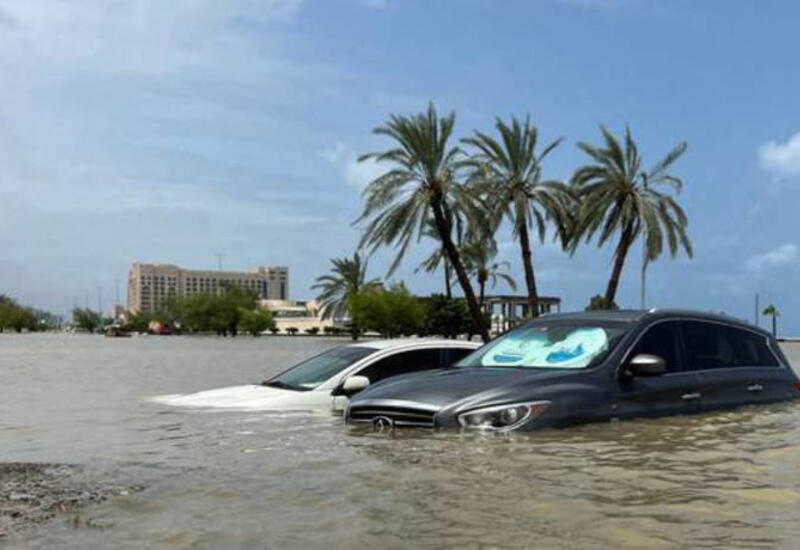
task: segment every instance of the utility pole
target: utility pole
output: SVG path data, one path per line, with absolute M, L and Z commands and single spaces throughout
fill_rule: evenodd
M 224 254 L 220 253 L 216 253 L 216 254 L 218 261 L 218 270 L 221 271 L 223 270 L 223 264 Z
M 755 320 L 755 325 L 759 327 L 759 315 L 760 311 L 759 302 L 759 295 L 757 292 L 755 295 L 755 316 L 754 314 Z
M 97 287 L 97 296 L 98 312 L 102 317 L 102 302 L 101 291 L 101 287 L 99 284 Z

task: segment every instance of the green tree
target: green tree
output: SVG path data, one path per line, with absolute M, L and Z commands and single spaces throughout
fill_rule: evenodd
M 477 280 L 479 288 L 479 303 L 482 311 L 483 309 L 486 286 L 489 282 L 494 289 L 498 280 L 503 280 L 512 290 L 516 291 L 516 283 L 513 277 L 506 272 L 510 267 L 509 261 L 494 262 L 497 252 L 496 243 L 492 240 L 486 240 L 468 242 L 462 248 L 462 255 L 468 270 Z
M 425 309 L 418 299 L 410 294 L 406 287 L 400 282 L 388 289 L 378 288 L 366 290 L 352 297 L 353 318 L 365 331 L 375 331 L 388 338 L 418 334 L 423 331 L 425 324 Z
M 240 313 L 240 317 L 238 327 L 239 331 L 255 336 L 261 335 L 262 333 L 275 327 L 275 322 L 271 312 L 259 307 L 251 310 L 243 309 Z
M 771 304 L 762 311 L 762 315 L 766 316 L 770 316 L 772 320 L 772 330 L 773 336 L 777 336 L 777 317 L 780 316 L 780 313 L 776 306 Z
M 447 259 L 452 267 L 466 299 L 471 314 L 476 321 L 481 318 L 480 308 L 462 259 L 453 239 L 453 227 L 447 211 L 452 210 L 476 227 L 481 227 L 485 217 L 483 205 L 478 196 L 458 179 L 457 174 L 462 165 L 463 153 L 460 148 L 448 145 L 455 122 L 455 112 L 440 119 L 431 102 L 426 113 L 410 116 L 392 115 L 386 124 L 375 129 L 374 133 L 391 138 L 396 146 L 386 151 L 363 155 L 359 161 L 370 160 L 391 165 L 390 169 L 370 183 L 364 191 L 366 202 L 363 212 L 356 222 L 368 221 L 360 244 L 374 250 L 381 246 L 395 245 L 395 258 L 390 267 L 390 274 L 398 267 L 413 240 L 420 238 L 427 221 L 432 218 Z M 489 339 L 488 330 L 481 333 L 485 341 Z
M 603 295 L 599 294 L 592 296 L 589 303 L 585 309 L 586 311 L 605 310 L 617 310 L 618 308 L 617 304 L 613 302 L 609 303 Z
M 248 289 L 243 289 L 236 285 L 226 285 L 220 293 L 200 293 L 178 300 L 176 304 L 172 306 L 183 329 L 193 332 L 214 332 L 220 335 L 229 335 L 236 337 L 243 311 L 252 311 L 256 306 L 256 294 Z
M 534 317 L 539 314 L 538 295 L 530 233 L 531 228 L 535 226 L 539 240 L 543 242 L 546 236 L 548 223 L 552 223 L 565 246 L 569 238 L 571 223 L 570 207 L 573 200 L 569 185 L 553 180 L 542 181 L 542 161 L 562 140 L 557 140 L 546 146 L 541 153 L 537 153 L 538 131 L 528 117 L 523 123 L 513 116 L 509 125 L 497 118 L 495 127 L 499 135 L 499 141 L 487 134 L 478 131 L 463 141 L 477 149 L 470 161 L 473 171 L 470 179 L 481 187 L 490 197 L 498 216 L 510 220 L 514 235 L 518 239 L 528 295 L 529 310 Z
M 147 332 L 152 317 L 148 313 L 141 311 L 134 313 L 128 312 L 127 319 L 124 325 L 124 329 L 129 332 L 136 332 L 143 333 Z
M 684 184 L 680 179 L 667 173 L 667 169 L 686 151 L 686 143 L 680 143 L 649 171 L 642 169 L 642 159 L 628 127 L 625 131 L 624 145 L 605 127 L 601 127 L 605 145 L 600 147 L 585 143 L 577 144 L 594 162 L 580 168 L 575 172 L 572 181 L 580 200 L 572 243 L 573 249 L 584 236 L 587 242 L 599 231 L 598 246 L 602 246 L 618 234 L 612 270 L 604 296 L 607 303 L 614 303 L 622 271 L 628 252 L 638 237 L 643 235 L 645 240 L 645 261 L 653 261 L 661 255 L 665 236 L 670 253 L 674 257 L 682 247 L 690 258 L 693 254 L 691 242 L 686 234 L 688 219 L 684 211 L 672 195 L 656 189 L 665 185 L 671 186 L 678 193 Z
M 316 300 L 320 303 L 323 318 L 340 319 L 345 317 L 350 313 L 352 297 L 362 291 L 380 285 L 379 281 L 376 279 L 366 280 L 367 262 L 357 253 L 351 258 L 335 258 L 330 260 L 333 265 L 330 273 L 317 278 L 312 289 L 321 291 Z M 358 324 L 354 322 L 351 325 L 351 336 L 353 340 L 357 339 L 360 332 Z
M 102 316 L 97 312 L 93 311 L 88 308 L 74 308 L 72 312 L 74 326 L 82 330 L 92 333 L 98 330 L 102 329 Z
M 430 335 L 440 335 L 446 338 L 455 338 L 460 335 L 470 332 L 470 324 L 471 318 L 468 309 L 464 300 L 450 297 L 440 294 L 434 294 L 428 298 L 424 299 L 425 313 L 425 324 L 424 333 Z

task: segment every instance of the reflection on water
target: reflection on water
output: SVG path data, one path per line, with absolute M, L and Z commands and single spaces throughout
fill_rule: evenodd
M 413 430 L 382 433 L 344 427 L 338 417 L 172 409 L 146 402 L 146 396 L 192 391 L 259 380 L 296 359 L 332 344 L 322 338 L 206 339 L 179 338 L 110 340 L 76 336 L 0 337 L 0 387 L 14 387 L 10 398 L 0 401 L 0 460 L 58 460 L 84 463 L 101 474 L 144 480 L 149 489 L 89 509 L 88 513 L 101 528 L 74 528 L 62 519 L 13 544 L 25 548 L 108 548 L 397 547 L 674 548 L 795 547 L 800 533 L 800 406 L 789 404 L 697 416 L 593 425 L 526 435 L 486 436 Z

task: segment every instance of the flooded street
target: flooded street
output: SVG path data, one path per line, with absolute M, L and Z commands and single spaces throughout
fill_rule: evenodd
M 793 403 L 707 415 L 593 425 L 535 434 L 494 437 L 412 430 L 383 434 L 345 428 L 340 417 L 175 409 L 146 401 L 154 395 L 186 392 L 258 381 L 297 360 L 343 341 L 301 337 L 281 337 L 222 339 L 192 337 L 108 339 L 92 335 L 0 335 L 0 460 L 80 464 L 101 478 L 142 485 L 146 489 L 84 509 L 91 525 L 76 526 L 63 516 L 32 531 L 0 542 L 14 548 L 402 548 L 406 547 L 667 548 L 796 548 L 800 537 L 800 405 Z M 784 347 L 795 366 L 800 365 L 800 344 Z

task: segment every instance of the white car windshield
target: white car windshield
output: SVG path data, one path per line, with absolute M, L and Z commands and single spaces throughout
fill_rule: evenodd
M 459 362 L 457 367 L 513 367 L 534 368 L 579 369 L 595 365 L 603 360 L 627 331 L 630 326 L 624 323 L 586 323 L 561 321 L 552 323 L 542 322 L 530 323 L 501 336 Z
M 351 345 L 334 348 L 304 361 L 294 366 L 280 374 L 264 382 L 262 385 L 300 391 L 312 390 L 343 370 L 360 360 L 378 351 L 377 349 L 365 346 L 356 346 Z

